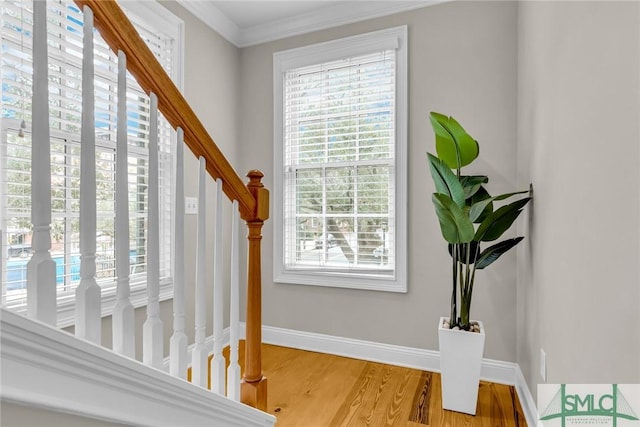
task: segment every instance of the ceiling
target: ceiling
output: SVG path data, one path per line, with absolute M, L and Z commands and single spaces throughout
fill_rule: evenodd
M 363 0 L 355 1 L 320 0 L 256 1 L 234 0 L 219 1 L 205 0 L 178 0 L 179 3 L 228 40 L 240 48 L 287 37 L 306 33 L 427 6 L 450 0 L 398 0 L 376 1 Z

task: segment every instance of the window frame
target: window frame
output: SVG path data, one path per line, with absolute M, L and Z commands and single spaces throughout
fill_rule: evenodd
M 143 3 L 135 2 L 123 2 L 121 6 L 133 22 L 141 23 L 148 28 L 161 28 L 164 33 L 173 39 L 172 63 L 170 76 L 180 91 L 184 88 L 184 56 L 185 36 L 184 21 L 155 0 Z M 67 327 L 75 325 L 75 297 L 62 302 L 58 299 L 57 306 L 57 327 Z M 132 286 L 130 300 L 134 308 L 144 307 L 148 304 L 146 281 L 146 277 L 139 276 L 130 284 L 138 286 Z M 111 315 L 116 304 L 116 286 L 106 288 L 102 291 L 101 308 L 101 317 L 106 317 Z M 5 142 L 9 129 L 17 130 L 19 126 L 19 120 L 8 118 L 0 118 L 0 149 L 4 150 L 6 146 Z M 173 298 L 173 267 L 169 276 L 160 281 L 160 301 L 168 300 Z M 5 260 L 5 250 L 4 233 L 0 229 L 0 248 L 0 275 L 5 273 L 3 267 Z M 65 139 L 69 138 L 69 132 L 50 128 L 51 138 Z M 174 218 L 170 226 L 171 240 L 170 245 L 171 259 L 174 259 L 173 228 Z M 19 313 L 26 312 L 26 304 L 14 311 Z M 171 189 L 171 206 L 175 201 L 175 191 Z M 171 133 L 171 145 L 175 146 L 175 132 Z M 172 155 L 171 168 L 175 171 L 175 156 Z M 4 194 L 4 189 L 0 187 L 0 195 Z M 5 212 L 0 212 L 1 219 Z M 96 144 L 101 144 L 97 139 Z M 172 189 L 175 183 L 171 183 Z
M 407 198 L 408 74 L 408 30 L 405 24 L 401 26 L 273 53 L 274 145 L 274 191 L 273 282 L 306 285 L 407 293 Z M 285 159 L 284 102 L 283 94 L 285 74 L 289 70 L 367 54 L 395 48 L 396 56 L 395 132 L 393 177 L 395 198 L 394 208 L 395 220 L 395 264 L 392 277 L 384 277 L 368 271 L 356 271 L 316 268 L 306 268 L 290 269 L 285 266 L 285 177 Z

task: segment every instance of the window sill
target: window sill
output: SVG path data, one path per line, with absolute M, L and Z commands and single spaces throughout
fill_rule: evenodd
M 407 291 L 406 281 L 396 277 L 362 273 L 356 276 L 352 273 L 327 272 L 307 271 L 284 271 L 274 276 L 274 282 L 291 284 L 343 288 L 351 289 L 406 293 Z

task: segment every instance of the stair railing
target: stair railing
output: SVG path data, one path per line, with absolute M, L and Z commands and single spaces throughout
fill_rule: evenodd
M 176 205 L 175 209 L 174 322 L 170 348 L 170 373 L 185 379 L 187 370 L 187 341 L 184 329 L 184 218 L 183 144 L 187 146 L 199 160 L 199 205 L 198 252 L 196 264 L 196 345 L 192 353 L 192 377 L 197 385 L 206 386 L 207 352 L 203 345 L 206 320 L 204 281 L 205 173 L 216 181 L 216 221 L 214 253 L 214 357 L 211 363 L 212 391 L 225 395 L 224 364 L 222 357 L 222 254 L 221 197 L 223 193 L 233 204 L 232 233 L 231 310 L 231 359 L 228 373 L 227 396 L 266 411 L 267 381 L 262 372 L 261 351 L 261 250 L 262 228 L 269 212 L 269 193 L 262 183 L 263 174 L 255 169 L 248 173 L 249 182 L 245 185 L 228 162 L 180 92 L 114 0 L 74 0 L 84 13 L 83 105 L 81 163 L 81 282 L 76 292 L 76 335 L 99 344 L 101 331 L 100 289 L 95 280 L 96 225 L 95 184 L 95 135 L 93 89 L 93 26 L 119 58 L 118 105 L 117 167 L 116 180 L 116 246 L 117 302 L 113 315 L 113 350 L 133 358 L 134 329 L 133 308 L 129 299 L 128 214 L 126 134 L 126 70 L 130 72 L 149 96 L 151 105 L 150 156 L 148 293 L 147 320 L 143 328 L 143 362 L 159 368 L 162 360 L 162 324 L 159 318 L 159 256 L 154 250 L 158 245 L 158 214 L 157 115 L 160 111 L 177 133 Z M 48 132 L 48 116 L 46 3 L 36 0 L 34 4 L 34 36 L 32 211 L 34 254 L 28 265 L 27 302 L 28 315 L 50 324 L 56 324 L 55 265 L 50 255 L 51 241 L 50 146 Z M 241 217 L 248 226 L 247 295 L 245 373 L 239 388 L 235 384 L 239 378 L 238 353 L 238 282 L 239 268 L 237 235 Z

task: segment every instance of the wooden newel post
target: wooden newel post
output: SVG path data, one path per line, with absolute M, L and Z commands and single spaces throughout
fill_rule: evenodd
M 261 329 L 262 325 L 261 314 L 261 251 L 262 227 L 269 214 L 269 192 L 260 181 L 264 175 L 261 171 L 252 170 L 246 175 L 249 179 L 247 187 L 256 200 L 256 208 L 253 218 L 247 220 L 248 234 L 248 258 L 247 291 L 246 333 L 245 354 L 245 372 L 241 386 L 241 402 L 266 412 L 267 406 L 267 380 L 262 373 L 261 346 Z

